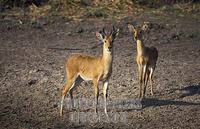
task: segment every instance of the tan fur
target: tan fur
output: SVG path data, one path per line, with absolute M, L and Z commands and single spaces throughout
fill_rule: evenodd
M 116 37 L 119 31 L 120 30 L 115 30 L 113 27 L 113 31 L 108 35 L 105 34 L 105 31 L 103 34 L 99 33 L 96 33 L 97 37 L 103 42 L 103 55 L 95 57 L 94 56 L 79 54 L 72 54 L 68 59 L 66 63 L 67 82 L 63 89 L 62 93 L 61 104 L 60 115 L 62 116 L 63 101 L 65 96 L 67 92 L 70 92 L 70 96 L 72 100 L 72 107 L 73 105 L 73 96 L 72 92 L 73 88 L 73 84 L 75 83 L 77 78 L 80 77 L 84 80 L 93 82 L 95 98 L 96 105 L 95 110 L 96 113 L 97 111 L 97 106 L 98 102 L 99 90 L 98 85 L 99 81 L 103 81 L 104 85 L 104 92 L 103 90 L 104 95 L 105 107 L 105 112 L 107 116 L 106 102 L 108 85 L 109 76 L 110 77 L 111 76 L 112 68 L 112 58 L 113 52 L 112 50 L 114 38 Z
M 151 89 L 151 95 L 153 95 L 153 74 L 155 69 L 158 56 L 158 52 L 156 48 L 154 47 L 147 47 L 143 44 L 142 39 L 142 35 L 143 31 L 147 30 L 148 26 L 149 25 L 145 24 L 141 27 L 140 26 L 136 27 L 133 26 L 129 24 L 128 27 L 131 32 L 133 32 L 133 35 L 135 40 L 137 44 L 137 52 L 136 61 L 138 65 L 139 76 L 140 86 L 140 98 L 143 97 L 141 98 L 145 97 L 146 86 L 149 79 L 150 79 Z

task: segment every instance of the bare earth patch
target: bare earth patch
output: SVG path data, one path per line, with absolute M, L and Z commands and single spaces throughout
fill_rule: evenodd
M 149 128 L 155 129 L 156 128 L 196 128 L 200 127 L 200 66 L 200 29 L 200 21 L 189 16 L 185 17 L 169 15 L 158 15 L 150 13 L 146 13 L 136 17 L 128 17 L 119 21 L 92 19 L 94 20 L 86 20 L 79 22 L 61 20 L 51 24 L 46 24 L 33 28 L 27 27 L 3 20 L 1 20 L 0 31 L 0 89 L 0 124 L 1 128 L 22 128 L 26 129 L 33 128 L 52 128 L 54 129 L 67 128 L 140 128 L 144 129 Z M 60 118 L 59 113 L 61 90 L 65 82 L 65 76 L 64 63 L 70 53 L 80 52 L 95 55 L 102 53 L 102 48 L 101 44 L 95 36 L 95 32 L 100 30 L 105 26 L 109 26 L 114 25 L 120 29 L 120 34 L 114 43 L 114 57 L 113 72 L 109 87 L 109 102 L 115 102 L 116 107 L 122 106 L 126 103 L 117 103 L 117 100 L 136 100 L 136 104 L 142 104 L 136 109 L 132 109 L 120 108 L 116 109 L 110 106 L 108 112 L 111 116 L 111 120 L 106 120 L 101 107 L 101 117 L 99 121 L 93 121 L 94 113 L 93 107 L 84 110 L 77 106 L 76 110 L 68 109 L 66 104 L 64 107 L 64 116 Z M 155 82 L 154 86 L 155 95 L 151 96 L 148 89 L 146 97 L 142 102 L 137 100 L 139 94 L 139 87 L 137 73 L 137 66 L 135 61 L 136 49 L 136 45 L 131 34 L 128 30 L 127 25 L 128 22 L 135 24 L 143 22 L 144 20 L 152 23 L 151 29 L 149 33 L 145 35 L 145 45 L 153 45 L 158 48 L 159 52 L 158 64 L 155 73 Z M 93 90 L 91 84 L 83 82 L 74 92 L 76 98 L 85 98 L 88 100 L 94 100 Z M 102 84 L 100 84 L 100 99 L 103 99 L 102 90 Z M 74 121 L 71 119 L 74 114 Z

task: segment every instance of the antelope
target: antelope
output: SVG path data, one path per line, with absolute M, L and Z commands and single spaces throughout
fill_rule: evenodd
M 79 77 L 83 80 L 88 81 L 92 81 L 93 83 L 95 99 L 95 113 L 97 113 L 97 109 L 99 93 L 99 81 L 103 81 L 103 85 L 104 107 L 104 111 L 107 116 L 108 116 L 107 111 L 107 94 L 109 78 L 110 78 L 112 72 L 113 52 L 113 44 L 114 40 L 118 34 L 119 33 L 119 29 L 115 29 L 114 25 L 113 28 L 110 32 L 111 33 L 106 33 L 105 28 L 103 28 L 103 31 L 97 32 L 96 33 L 97 38 L 103 42 L 103 55 L 99 56 L 93 56 L 81 54 L 72 54 L 67 60 L 65 65 L 67 77 L 67 81 L 63 88 L 62 92 L 61 103 L 60 112 L 60 116 L 62 116 L 63 112 L 63 102 L 66 95 L 69 91 L 72 104 L 72 108 L 73 106 L 73 94 L 72 92 L 75 84 Z
M 139 89 L 140 91 L 139 98 L 144 98 L 145 96 L 146 88 L 148 80 L 150 79 L 151 91 L 151 95 L 153 95 L 153 74 L 155 69 L 158 56 L 158 50 L 154 47 L 153 46 L 149 47 L 145 46 L 142 40 L 142 36 L 143 32 L 145 32 L 148 28 L 148 24 L 144 22 L 145 23 L 141 26 L 136 26 L 136 27 L 132 25 L 128 24 L 128 27 L 131 33 L 132 31 L 135 42 L 136 40 L 137 46 L 137 52 L 136 61 L 138 66 L 139 78 L 140 87 Z

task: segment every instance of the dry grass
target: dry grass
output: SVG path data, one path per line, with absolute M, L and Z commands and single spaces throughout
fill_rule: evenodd
M 129 15 L 135 15 L 140 14 L 146 11 L 156 11 L 161 13 L 165 12 L 166 13 L 170 12 L 170 11 L 176 14 L 178 9 L 178 13 L 183 12 L 195 13 L 199 13 L 200 11 L 200 4 L 198 3 L 188 3 L 169 5 L 159 6 L 159 8 L 150 8 L 148 5 L 135 2 L 134 0 L 113 0 L 111 1 L 105 0 L 55 0 L 50 0 L 50 1 L 41 6 L 37 6 L 34 4 L 31 5 L 26 8 L 14 8 L 3 13 L 0 14 L 6 16 L 11 16 L 16 17 L 23 21 L 36 21 L 41 18 L 52 16 L 59 16 L 74 20 L 79 20 L 91 18 L 102 18 L 104 19 L 109 18 L 120 19 Z

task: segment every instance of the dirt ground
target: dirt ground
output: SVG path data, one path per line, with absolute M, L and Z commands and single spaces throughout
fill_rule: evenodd
M 82 128 L 139 128 L 144 129 L 149 128 L 153 129 L 158 128 L 163 129 L 196 128 L 200 128 L 200 68 L 200 19 L 191 15 L 177 15 L 167 14 L 146 13 L 136 16 L 128 16 L 120 20 L 116 21 L 101 19 L 95 19 L 85 20 L 78 22 L 59 19 L 52 23 L 48 24 L 41 22 L 33 27 L 22 25 L 16 21 L 8 19 L 1 19 L 0 24 L 0 83 L 0 125 L 2 129 L 6 128 L 13 129 L 36 129 L 40 128 L 47 129 Z M 108 108 L 108 114 L 119 114 L 116 116 L 126 120 L 120 120 L 117 118 L 113 121 L 106 120 L 94 121 L 91 115 L 94 113 L 93 107 L 86 110 L 68 110 L 66 103 L 64 106 L 64 114 L 61 118 L 59 114 L 61 90 L 65 82 L 65 77 L 64 62 L 71 53 L 82 53 L 94 55 L 98 55 L 102 53 L 102 47 L 101 43 L 95 36 L 95 32 L 101 30 L 104 26 L 109 28 L 112 24 L 121 30 L 114 43 L 114 51 L 113 72 L 110 80 L 108 100 L 111 102 L 118 100 L 137 100 L 139 92 L 139 87 L 137 73 L 137 66 L 135 61 L 136 49 L 136 44 L 133 40 L 133 38 L 127 27 L 127 23 L 139 24 L 144 21 L 150 21 L 151 27 L 149 33 L 145 35 L 145 45 L 148 46 L 154 45 L 159 51 L 159 56 L 155 73 L 155 82 L 154 87 L 155 95 L 151 96 L 148 89 L 146 97 L 141 103 L 143 106 L 138 109 L 122 109 Z M 90 82 L 88 83 L 83 82 L 74 92 L 76 99 L 83 98 L 90 100 L 94 100 L 93 89 Z M 75 118 L 76 120 L 72 122 L 70 114 L 78 114 L 84 119 Z M 100 99 L 103 99 L 102 90 L 102 83 L 100 83 Z M 103 109 L 100 110 L 103 116 Z M 67 94 L 66 101 L 69 96 Z

